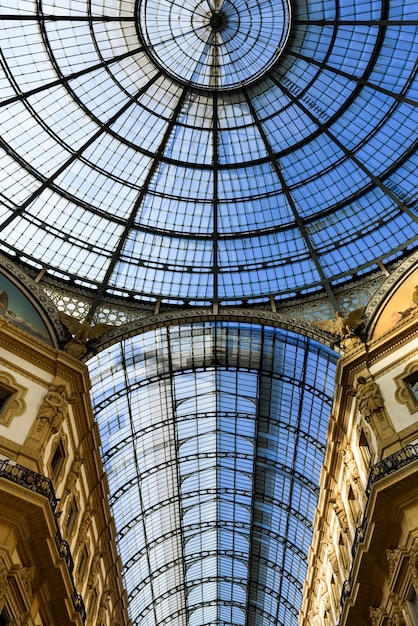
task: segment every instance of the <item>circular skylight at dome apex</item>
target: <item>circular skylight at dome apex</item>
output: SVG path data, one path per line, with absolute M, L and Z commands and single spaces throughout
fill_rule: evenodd
M 205 0 L 201 2 L 197 0 L 139 0 L 136 12 L 140 37 L 144 42 L 151 57 L 158 66 L 176 80 L 201 89 L 219 90 L 236 88 L 254 81 L 272 66 L 283 50 L 289 34 L 290 22 L 290 10 L 287 0 Z

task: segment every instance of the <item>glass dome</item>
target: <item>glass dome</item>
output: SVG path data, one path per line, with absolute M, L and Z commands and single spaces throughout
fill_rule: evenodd
M 45 269 L 50 275 L 95 291 L 97 301 L 110 294 L 177 304 L 240 303 L 326 290 L 396 258 L 417 244 L 417 198 L 415 185 L 417 25 L 412 19 L 414 3 L 410 0 L 291 0 L 203 0 L 42 1 L 20 0 L 17 7 L 3 0 L 1 82 L 1 249 L 21 262 Z

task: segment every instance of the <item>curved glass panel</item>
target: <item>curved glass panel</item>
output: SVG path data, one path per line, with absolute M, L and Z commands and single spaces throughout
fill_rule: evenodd
M 110 485 L 110 502 L 117 529 L 117 543 L 122 562 L 131 618 L 134 624 L 200 626 L 216 624 L 232 626 L 267 625 L 296 626 L 319 487 L 319 477 L 324 455 L 328 417 L 331 407 L 337 354 L 311 340 L 288 332 L 246 324 L 204 323 L 158 329 L 125 341 L 102 352 L 89 363 L 92 380 L 94 412 L 100 428 L 102 454 Z
M 1 191 L 0 220 L 2 250 L 55 275 L 98 291 L 174 303 L 239 302 L 262 297 L 284 298 L 301 292 L 327 289 L 400 256 L 417 242 L 416 144 L 417 136 L 416 24 L 411 21 L 414 6 L 408 1 L 347 0 L 337 3 L 333 0 L 214 0 L 126 0 L 116 3 L 111 0 L 26 0 L 12 7 L 4 0 L 0 20 L 2 55 L 0 74 Z

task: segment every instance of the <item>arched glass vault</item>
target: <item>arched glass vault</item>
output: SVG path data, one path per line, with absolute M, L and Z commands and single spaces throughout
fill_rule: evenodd
M 94 409 L 101 433 L 103 459 L 110 486 L 110 502 L 117 529 L 117 539 L 133 623 L 150 626 L 172 625 L 197 626 L 220 624 L 231 626 L 267 625 L 288 626 L 297 624 L 315 507 L 317 503 L 319 475 L 324 456 L 328 416 L 330 412 L 337 355 L 314 341 L 288 331 L 241 323 L 205 322 L 165 327 L 126 340 L 103 351 L 89 363 L 92 380 Z

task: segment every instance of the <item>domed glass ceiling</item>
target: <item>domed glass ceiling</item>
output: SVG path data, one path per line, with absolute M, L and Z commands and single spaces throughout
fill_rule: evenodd
M 19 0 L 19 5 L 3 0 L 0 23 L 2 44 L 0 106 L 1 152 L 1 249 L 54 275 L 96 290 L 96 303 L 107 293 L 177 303 L 250 302 L 270 296 L 283 298 L 302 292 L 326 289 L 393 259 L 416 244 L 418 229 L 415 167 L 417 23 L 413 0 L 294 0 L 289 4 L 284 0 L 151 0 L 131 1 Z

